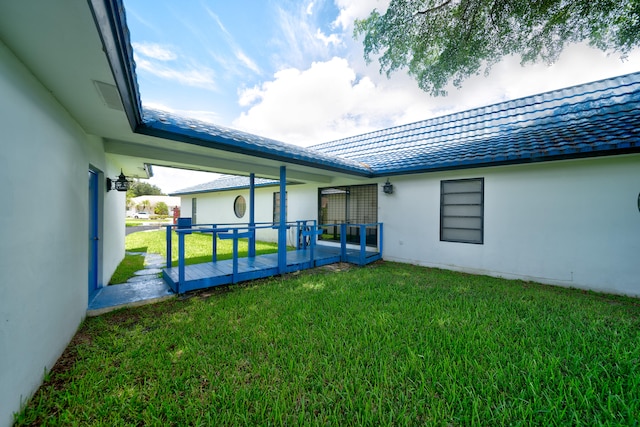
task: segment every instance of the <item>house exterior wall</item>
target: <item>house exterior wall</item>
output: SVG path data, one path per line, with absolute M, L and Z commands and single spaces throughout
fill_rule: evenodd
M 379 198 L 380 219 L 385 225 L 384 259 L 495 276 L 636 296 L 640 296 L 640 266 L 636 259 L 640 249 L 640 214 L 637 203 L 640 186 L 640 155 L 629 155 L 603 158 L 562 161 L 400 177 L 394 178 L 395 193 Z M 441 242 L 439 233 L 440 219 L 440 180 L 462 178 L 484 178 L 484 244 Z
M 2 131 L 2 153 L 0 157 L 0 178 L 2 199 L 6 202 L 0 212 L 2 235 L 0 242 L 0 268 L 5 278 L 0 284 L 0 410 L 0 426 L 12 425 L 13 415 L 39 386 L 46 370 L 50 370 L 73 336 L 85 315 L 88 302 L 88 171 L 90 167 L 102 172 L 112 174 L 99 138 L 87 136 L 80 127 L 1 41 L 0 43 L 0 120 Z M 104 194 L 104 176 L 100 176 L 99 190 L 103 221 L 101 225 L 101 279 L 105 284 L 124 254 L 124 195 Z
M 288 185 L 288 220 L 318 219 L 318 188 L 345 185 L 378 184 L 378 221 L 384 223 L 384 259 L 394 261 L 515 279 L 636 296 L 640 296 L 640 266 L 636 259 L 640 251 L 640 213 L 638 207 L 638 194 L 640 190 L 640 155 L 618 156 L 517 165 L 391 177 L 395 193 L 388 195 L 381 191 L 385 179 L 371 180 L 366 179 L 338 180 L 329 184 Z M 484 240 L 482 244 L 458 243 L 440 241 L 440 182 L 454 179 L 484 178 Z M 248 222 L 248 216 L 239 221 L 233 214 L 233 199 L 242 193 L 248 201 L 248 189 L 198 194 L 198 216 L 205 222 Z M 256 188 L 256 221 L 272 221 L 272 194 L 278 187 Z M 257 239 L 277 241 L 276 233 L 263 234 Z M 288 243 L 293 244 L 294 236 L 289 232 Z M 183 199 L 183 206 L 191 205 L 189 199 Z
M 248 189 L 232 190 L 184 196 L 180 199 L 182 207 L 181 216 L 189 218 L 192 214 L 191 210 L 192 204 L 191 200 L 193 197 L 197 198 L 197 222 L 200 224 L 248 224 L 250 216 L 250 201 Z M 272 222 L 273 218 L 273 193 L 278 191 L 279 187 L 270 187 L 264 188 L 260 187 L 255 190 L 255 201 L 256 205 L 255 216 L 255 223 Z M 241 218 L 236 217 L 234 210 L 234 203 L 237 196 L 245 197 L 246 205 L 246 210 L 245 215 Z M 257 239 L 265 241 L 277 241 L 277 231 L 273 230 L 259 230 L 257 233 Z

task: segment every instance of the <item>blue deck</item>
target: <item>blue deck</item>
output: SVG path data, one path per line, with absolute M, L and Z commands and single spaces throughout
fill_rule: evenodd
M 179 267 L 166 268 L 163 271 L 163 277 L 174 292 L 181 293 L 216 286 L 263 278 L 280 274 L 278 268 L 278 253 L 274 253 L 248 258 L 237 258 L 237 271 L 234 275 L 234 263 L 232 259 L 185 266 L 185 278 L 184 283 L 179 283 Z M 286 256 L 287 267 L 285 273 L 293 272 L 339 262 L 347 262 L 359 265 L 365 265 L 382 258 L 381 252 L 367 250 L 363 256 L 360 249 L 346 249 L 343 254 L 341 247 L 315 245 L 313 260 L 311 258 L 311 249 L 287 251 Z
M 191 232 L 213 232 L 221 239 L 233 239 L 233 259 L 217 260 L 214 255 L 211 262 L 193 265 L 185 265 L 185 238 L 179 238 L 179 267 L 163 268 L 171 263 L 171 237 L 174 226 L 167 226 L 167 256 L 164 262 L 157 254 L 145 254 L 145 269 L 138 272 L 127 283 L 100 288 L 88 306 L 87 315 L 96 316 L 119 308 L 136 306 L 165 300 L 190 291 L 251 280 L 308 269 L 339 262 L 347 262 L 359 265 L 365 265 L 382 258 L 382 224 L 357 224 L 360 231 L 360 245 L 347 245 L 344 237 L 339 244 L 330 245 L 317 243 L 314 237 L 321 233 L 314 224 L 305 229 L 308 225 L 306 221 L 298 221 L 295 226 L 299 228 L 300 238 L 297 250 L 283 251 L 276 253 L 240 258 L 238 254 L 238 239 L 249 236 L 249 242 L 255 242 L 252 233 L 247 233 L 245 227 L 231 229 L 227 227 L 219 228 L 209 225 L 204 228 L 177 230 L 179 237 Z M 366 247 L 366 228 L 377 227 L 379 234 L 378 248 Z M 346 236 L 346 224 L 341 224 L 341 236 Z M 184 279 L 180 282 L 180 271 L 182 267 Z M 155 277 L 162 270 L 163 279 Z M 216 253 L 216 243 L 211 247 Z

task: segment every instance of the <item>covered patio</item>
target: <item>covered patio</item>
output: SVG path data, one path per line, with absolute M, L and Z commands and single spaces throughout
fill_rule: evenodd
M 363 224 L 340 224 L 340 244 L 329 245 L 317 243 L 317 237 L 323 233 L 322 224 L 318 225 L 316 220 L 298 220 L 294 222 L 287 222 L 287 206 L 285 197 L 279 198 L 279 221 L 275 223 L 255 223 L 255 174 L 251 173 L 249 179 L 249 223 L 213 224 L 192 224 L 190 218 L 179 218 L 177 226 L 166 226 L 166 267 L 163 271 L 163 277 L 174 292 L 179 294 L 194 290 L 284 274 L 338 262 L 347 262 L 363 265 L 382 259 L 383 237 L 383 223 Z M 185 236 L 194 233 L 212 233 L 212 262 L 187 266 L 185 261 L 186 245 Z M 256 231 L 262 229 L 276 229 L 278 233 L 277 246 L 277 253 L 256 256 Z M 217 239 L 232 240 L 233 246 L 233 259 L 217 260 Z M 280 166 L 279 183 L 280 194 L 286 194 L 287 184 L 287 170 L 285 166 Z M 172 267 L 172 242 L 173 230 L 178 236 L 178 267 Z M 355 228 L 360 238 L 360 245 L 349 245 L 346 238 L 348 228 Z M 245 259 L 238 256 L 238 243 L 239 239 L 248 239 L 248 255 Z M 367 246 L 366 235 L 369 228 L 376 228 L 377 242 L 375 247 Z M 287 233 L 290 229 L 295 231 L 296 241 L 294 250 L 289 250 L 287 243 Z

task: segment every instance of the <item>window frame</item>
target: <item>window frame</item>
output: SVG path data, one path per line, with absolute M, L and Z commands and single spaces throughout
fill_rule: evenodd
M 461 243 L 476 244 L 480 245 L 484 244 L 484 187 L 484 176 L 477 178 L 458 179 L 448 180 L 441 180 L 440 185 L 440 241 L 446 242 Z M 445 218 L 476 218 L 480 220 L 480 228 L 456 227 L 444 227 Z M 480 238 L 477 240 L 452 238 L 445 236 L 445 229 L 476 230 L 480 232 Z M 445 215 L 445 206 L 479 206 L 479 215 Z M 451 203 L 445 204 L 445 196 L 454 194 L 463 194 L 467 195 L 480 194 L 480 203 Z M 448 184 L 476 182 L 480 183 L 480 191 L 472 191 L 450 192 L 445 193 L 445 186 Z
M 242 195 L 238 195 L 234 200 L 233 206 L 233 210 L 236 217 L 240 219 L 244 217 L 246 213 L 246 206 L 247 208 L 246 200 Z M 243 210 L 240 214 L 239 212 L 240 208 Z
M 318 225 L 324 227 L 324 233 L 319 236 L 317 240 L 340 242 L 340 225 L 331 225 L 331 221 L 337 219 L 339 223 L 353 224 L 362 223 L 378 223 L 379 195 L 379 185 L 375 184 L 364 184 L 322 187 L 318 188 Z M 379 242 L 378 229 L 369 227 L 367 231 L 366 245 L 372 247 L 377 246 Z M 360 244 L 359 227 L 348 226 L 346 239 L 348 243 Z M 340 205 L 329 207 L 329 199 L 341 197 L 343 195 Z M 335 218 L 341 213 L 342 218 Z

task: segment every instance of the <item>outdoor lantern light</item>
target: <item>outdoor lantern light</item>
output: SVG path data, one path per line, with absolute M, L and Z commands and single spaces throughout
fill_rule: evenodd
M 130 182 L 126 178 L 121 169 L 121 173 L 116 181 L 109 178 L 106 178 L 107 191 L 114 189 L 118 191 L 125 192 L 130 188 Z
M 393 186 L 390 182 L 388 178 L 387 180 L 383 187 L 383 192 L 387 194 L 392 194 L 394 190 L 393 191 Z

